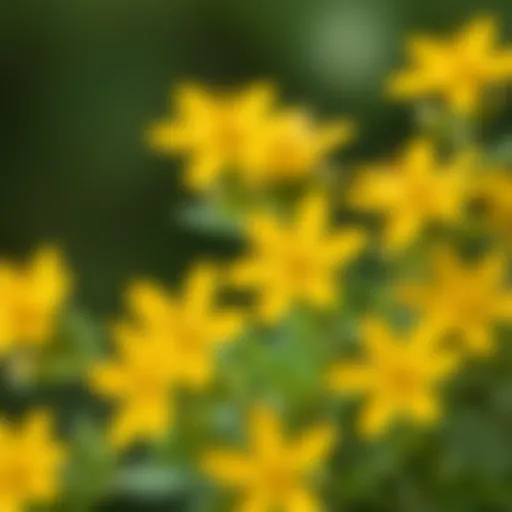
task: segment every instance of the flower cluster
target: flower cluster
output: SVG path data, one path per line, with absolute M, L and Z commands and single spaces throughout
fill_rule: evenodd
M 269 83 L 261 83 L 236 91 L 213 91 L 196 84 L 183 85 L 174 95 L 175 111 L 173 117 L 165 118 L 149 128 L 148 137 L 151 146 L 163 154 L 184 154 L 187 158 L 186 184 L 197 190 L 208 190 L 230 175 L 246 186 L 259 187 L 267 184 L 299 180 L 318 169 L 326 155 L 341 144 L 347 143 L 353 137 L 354 127 L 350 121 L 342 119 L 319 126 L 311 114 L 304 108 L 278 108 L 275 89 Z
M 417 133 L 399 153 L 375 163 L 357 166 L 342 191 L 333 185 L 339 177 L 328 163 L 333 153 L 354 136 L 354 124 L 344 119 L 322 124 L 305 108 L 279 106 L 275 88 L 266 82 L 235 90 L 214 90 L 194 83 L 175 90 L 170 114 L 147 129 L 147 141 L 157 153 L 186 158 L 185 183 L 207 203 L 229 200 L 238 190 L 257 191 L 258 201 L 241 201 L 229 210 L 246 243 L 243 255 L 229 264 L 202 262 L 193 264 L 182 287 L 176 291 L 144 278 L 129 285 L 125 298 L 127 314 L 111 328 L 112 345 L 89 365 L 84 381 L 91 393 L 109 407 L 109 425 L 105 443 L 120 459 L 136 445 L 162 446 L 176 431 L 190 429 L 192 408 L 219 408 L 226 401 L 243 426 L 241 438 L 217 447 L 208 440 L 186 453 L 194 467 L 205 478 L 234 493 L 233 511 L 323 511 L 319 478 L 341 440 L 338 420 L 316 408 L 313 423 L 307 408 L 267 399 L 245 385 L 262 368 L 250 368 L 250 346 L 273 356 L 275 333 L 298 317 L 309 318 L 318 327 L 326 318 L 339 325 L 351 293 L 350 271 L 369 252 L 381 259 L 394 277 L 372 293 L 390 293 L 391 310 L 357 311 L 356 354 L 348 355 L 333 342 L 334 334 L 319 327 L 309 343 L 322 347 L 324 355 L 305 359 L 315 376 L 316 396 L 327 402 L 332 398 L 357 396 L 360 403 L 353 425 L 361 442 L 376 443 L 400 424 L 435 428 L 448 413 L 443 410 L 442 388 L 475 358 L 490 358 L 499 349 L 494 329 L 512 321 L 512 290 L 507 282 L 507 230 L 512 226 L 511 179 L 507 172 L 487 164 L 484 152 L 454 144 L 448 147 L 432 133 Z M 408 100 L 437 99 L 440 112 L 466 120 L 483 105 L 486 93 L 512 78 L 512 52 L 496 48 L 495 24 L 488 18 L 477 18 L 457 36 L 442 41 L 415 37 L 408 45 L 412 67 L 393 76 L 388 87 L 394 97 Z M 7 358 L 25 349 L 40 349 L 55 336 L 70 289 L 70 275 L 55 248 L 42 248 L 24 265 L 0 262 L 0 348 Z M 19 427 L 0 424 L 0 510 L 17 512 L 34 503 L 47 503 L 57 495 L 64 450 L 50 438 L 47 414 L 38 414 Z M 478 235 L 483 222 L 491 236 L 480 237 L 481 252 L 471 255 L 461 249 L 468 226 Z M 405 325 L 395 320 L 397 311 L 409 318 Z M 411 270 L 411 260 L 421 263 Z

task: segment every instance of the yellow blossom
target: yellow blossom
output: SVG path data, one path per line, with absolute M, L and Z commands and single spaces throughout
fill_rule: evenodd
M 223 449 L 211 450 L 204 455 L 202 465 L 205 472 L 222 485 L 238 491 L 242 497 L 235 510 L 241 512 L 271 512 L 275 510 L 286 512 L 319 512 L 324 509 L 309 483 L 310 478 L 328 456 L 332 449 L 334 441 L 334 430 L 328 424 L 321 424 L 307 430 L 299 436 L 290 441 L 286 439 L 284 429 L 271 410 L 261 407 L 255 407 L 251 413 L 247 427 L 249 447 L 245 450 Z
M 282 182 L 303 177 L 312 171 L 320 168 L 326 156 L 340 145 L 344 145 L 352 139 L 354 132 L 354 127 L 349 121 L 341 120 L 318 126 L 306 111 L 297 109 L 277 114 L 252 136 L 243 152 L 242 165 L 245 179 L 257 184 L 271 182 Z
M 149 130 L 148 137 L 151 146 L 158 151 L 172 154 L 181 153 L 188 157 L 188 168 L 186 174 L 187 184 L 192 188 L 201 190 L 209 187 L 222 175 L 239 165 L 241 152 L 266 119 L 273 105 L 275 93 L 270 84 L 258 83 L 230 93 L 215 91 L 193 84 L 185 85 L 179 88 L 175 96 L 175 111 L 173 115 L 154 124 Z
M 422 36 L 413 37 L 408 43 L 407 52 L 411 61 L 410 68 L 400 72 L 392 78 L 389 87 L 391 95 L 398 98 L 411 99 L 430 97 L 440 97 L 453 111 L 465 115 L 472 113 L 478 108 L 485 87 L 512 79 L 512 49 L 499 50 L 497 43 L 496 25 L 493 20 L 486 16 L 479 16 L 472 20 L 458 33 L 451 37 L 440 39 Z
M 174 363 L 172 354 L 166 341 L 149 337 L 142 329 L 122 324 L 115 328 L 115 338 L 116 354 L 109 360 L 97 363 L 92 369 L 89 377 L 90 385 L 94 392 L 114 402 L 115 412 L 110 428 L 109 439 L 114 447 L 121 448 L 139 440 L 160 438 L 172 427 L 174 412 L 172 391 L 174 378 Z
M 299 206 L 294 219 L 289 222 L 277 220 L 273 217 L 265 214 L 254 216 L 249 222 L 247 232 L 252 252 L 243 260 L 235 264 L 232 270 L 232 280 L 238 286 L 252 287 L 257 293 L 257 315 L 263 322 L 274 322 L 296 303 L 302 303 L 321 308 L 329 308 L 336 304 L 339 285 L 337 278 L 337 272 L 360 252 L 365 238 L 361 231 L 336 229 L 330 225 L 327 199 L 323 195 L 315 194 L 305 198 Z
M 363 361 L 338 363 L 328 374 L 328 384 L 334 390 L 342 394 L 361 394 L 365 396 L 365 401 L 359 418 L 358 429 L 362 436 L 373 437 L 380 435 L 397 419 L 405 419 L 421 424 L 430 424 L 438 421 L 440 414 L 436 387 L 455 368 L 457 361 L 453 355 L 439 351 L 433 342 L 434 332 L 427 326 L 421 326 L 405 340 L 394 338 L 384 322 L 374 319 L 367 319 L 362 324 L 364 355 Z
M 505 289 L 506 261 L 500 254 L 490 254 L 478 262 L 464 263 L 454 254 L 447 250 L 437 250 L 433 259 L 433 280 L 424 284 L 404 284 L 398 289 L 402 298 L 408 305 L 420 310 L 426 322 L 443 334 L 458 335 L 461 339 L 461 347 L 471 353 L 482 354 L 488 353 L 493 348 L 492 337 L 492 328 L 495 321 L 512 320 L 512 290 Z
M 357 177 L 349 197 L 350 204 L 355 208 L 384 215 L 384 240 L 388 249 L 392 251 L 403 249 L 408 243 L 417 238 L 431 222 L 451 223 L 460 220 L 467 198 L 467 172 L 474 156 L 467 152 L 443 166 L 437 160 L 436 152 L 432 143 L 426 140 L 418 139 L 409 143 L 401 155 L 391 161 L 362 168 L 362 174 Z
M 119 409 L 112 427 L 112 443 L 123 446 L 140 437 L 160 437 L 172 426 L 173 408 L 172 391 L 178 386 L 200 389 L 208 385 L 214 375 L 217 352 L 222 345 L 232 340 L 241 328 L 242 320 L 239 314 L 228 310 L 218 310 L 215 305 L 215 294 L 219 277 L 210 265 L 197 265 L 187 281 L 180 300 L 153 282 L 143 281 L 136 283 L 128 290 L 127 299 L 131 314 L 130 321 L 118 326 L 115 332 L 118 360 L 100 364 L 92 370 L 91 385 L 99 393 L 118 402 Z
M 62 468 L 65 458 L 65 450 L 60 444 L 52 438 L 50 417 L 46 412 L 32 413 L 21 425 L 11 425 L 4 420 L 0 420 L 0 511 L 5 512 L 22 512 L 34 505 L 46 505 L 55 500 L 61 487 L 59 473 Z
M 51 337 L 60 313 L 69 294 L 71 285 L 71 277 L 60 253 L 55 247 L 41 247 L 25 265 L 18 264 L 6 261 L 0 263 L 0 344 L 4 349 L 14 344 L 39 345 L 47 341 Z
M 128 300 L 135 315 L 135 319 L 143 330 L 149 337 L 166 341 L 173 353 L 176 378 L 182 385 L 194 388 L 203 388 L 208 385 L 214 375 L 216 360 L 219 349 L 238 335 L 243 324 L 242 314 L 232 309 L 221 308 L 218 304 L 217 296 L 221 279 L 220 273 L 210 264 L 196 264 L 190 273 L 180 294 L 172 294 L 153 283 L 147 282 L 135 283 L 128 292 Z

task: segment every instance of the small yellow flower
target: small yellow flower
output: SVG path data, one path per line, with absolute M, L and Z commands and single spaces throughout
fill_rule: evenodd
M 55 500 L 59 492 L 60 487 L 59 474 L 65 460 L 65 449 L 51 437 L 51 420 L 47 413 L 40 412 L 31 414 L 22 425 L 11 425 L 2 419 L 0 423 L 0 511 L 5 512 L 22 512 L 30 506 L 48 504 Z
M 118 350 L 118 360 L 100 364 L 92 370 L 91 385 L 100 394 L 119 402 L 119 409 L 112 427 L 112 443 L 122 446 L 142 437 L 160 437 L 172 426 L 173 404 L 172 392 L 177 386 L 199 389 L 206 388 L 214 375 L 217 352 L 222 345 L 233 340 L 241 329 L 242 319 L 238 312 L 218 310 L 215 305 L 215 295 L 219 277 L 210 265 L 197 265 L 187 281 L 180 299 L 168 293 L 156 284 L 146 281 L 136 283 L 128 290 L 127 299 L 131 313 L 131 321 L 118 326 L 115 332 L 115 339 Z
M 143 329 L 121 323 L 115 330 L 116 355 L 111 360 L 97 363 L 92 369 L 88 380 L 93 391 L 113 402 L 116 408 L 115 414 L 110 427 L 109 440 L 114 447 L 121 448 L 139 440 L 160 438 L 172 427 L 174 412 L 172 395 L 175 365 L 167 340 L 156 339 L 147 335 Z
M 239 165 L 241 152 L 266 119 L 274 103 L 274 90 L 269 84 L 261 83 L 231 93 L 212 91 L 198 85 L 184 85 L 177 91 L 174 117 L 166 118 L 154 124 L 149 130 L 148 136 L 150 145 L 160 152 L 173 154 L 180 153 L 187 155 L 189 162 L 186 178 L 187 184 L 194 189 L 202 190 L 210 186 L 227 171 L 231 171 Z
M 349 197 L 349 202 L 353 207 L 367 211 L 382 214 L 385 220 L 384 237 L 387 248 L 391 251 L 401 250 L 410 242 L 418 237 L 431 222 L 453 222 L 460 220 L 467 198 L 467 181 L 466 174 L 474 156 L 466 152 L 447 165 L 442 166 L 438 163 L 434 146 L 428 141 L 420 139 L 411 142 L 400 156 L 393 161 L 370 166 L 357 177 Z
M 217 352 L 226 344 L 232 342 L 239 333 L 243 325 L 242 314 L 231 309 L 222 309 L 216 304 L 221 274 L 210 264 L 196 264 L 185 283 L 180 297 L 172 294 L 150 282 L 140 282 L 133 285 L 128 292 L 128 299 L 137 321 L 146 334 L 152 338 L 166 340 L 174 358 L 176 379 L 182 386 L 194 388 L 203 388 L 209 384 L 214 375 Z
M 308 480 L 328 456 L 332 449 L 334 441 L 334 431 L 328 424 L 321 424 L 304 432 L 301 436 L 291 441 L 286 440 L 283 428 L 274 414 L 266 408 L 256 407 L 251 413 L 248 424 L 249 448 L 243 451 L 225 449 L 213 450 L 206 453 L 201 464 L 205 472 L 222 485 L 235 489 L 243 495 L 235 511 L 268 512 L 279 510 L 286 512 L 320 512 L 323 508 L 319 500 L 311 489 Z
M 7 348 L 11 345 L 18 344 L 39 345 L 47 341 L 51 336 L 71 288 L 71 278 L 68 270 L 59 251 L 53 247 L 41 247 L 33 256 L 26 265 L 19 265 L 9 262 L 0 263 L 0 346 Z
M 469 264 L 463 262 L 451 252 L 446 250 L 437 250 L 433 261 L 433 281 L 425 284 L 405 284 L 398 289 L 402 298 L 408 305 L 419 309 L 427 322 L 443 334 L 455 334 L 461 336 L 462 347 L 471 353 L 486 354 L 493 348 L 492 337 L 492 327 L 495 322 L 501 320 L 512 320 L 512 292 L 504 288 L 506 265 L 503 257 L 498 254 L 491 254 L 476 263 Z
M 335 149 L 351 140 L 355 131 L 351 122 L 340 120 L 323 125 L 317 126 L 305 110 L 297 110 L 277 114 L 250 138 L 243 154 L 242 165 L 245 179 L 255 184 L 271 182 L 283 182 L 303 177 L 312 171 L 320 168 L 326 156 Z
M 295 218 L 292 222 L 286 223 L 267 215 L 256 215 L 249 223 L 247 232 L 251 246 L 251 253 L 244 260 L 235 264 L 232 270 L 232 280 L 238 286 L 249 286 L 257 292 L 257 315 L 263 322 L 273 322 L 283 315 L 297 302 L 322 308 L 330 308 L 336 304 L 338 287 L 337 272 L 360 252 L 365 238 L 360 230 L 336 230 L 329 225 L 328 204 L 324 196 L 316 194 L 308 197 L 300 204 Z
M 485 16 L 475 18 L 453 37 L 438 40 L 430 37 L 414 37 L 408 42 L 407 49 L 411 62 L 411 67 L 399 73 L 391 79 L 389 89 L 392 96 L 397 98 L 412 99 L 427 97 L 441 97 L 452 110 L 463 115 L 471 114 L 479 105 L 484 87 L 512 79 L 512 49 L 501 50 L 497 48 L 496 26 L 493 20 Z
M 365 401 L 359 420 L 358 430 L 363 437 L 375 437 L 381 435 L 395 419 L 406 419 L 422 424 L 429 424 L 438 421 L 440 412 L 436 390 L 437 385 L 455 369 L 457 360 L 453 355 L 437 350 L 433 341 L 433 332 L 428 325 L 420 327 L 406 340 L 394 340 L 385 322 L 374 319 L 367 319 L 362 325 L 365 360 L 360 362 L 340 363 L 334 367 L 328 375 L 328 384 L 334 390 L 342 394 L 365 394 Z

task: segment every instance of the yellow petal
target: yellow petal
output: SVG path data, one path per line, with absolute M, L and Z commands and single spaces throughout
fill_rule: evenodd
M 249 423 L 248 427 L 251 441 L 251 445 L 256 453 L 263 457 L 275 457 L 281 450 L 283 446 L 283 440 L 281 426 L 279 421 L 275 413 L 265 406 L 255 406 L 252 410 L 249 416 Z
M 129 380 L 129 375 L 118 365 L 114 363 L 99 363 L 90 371 L 89 384 L 93 391 L 109 397 L 121 397 L 127 391 Z
M 418 178 L 431 175 L 436 163 L 435 149 L 432 143 L 428 140 L 421 138 L 416 138 L 407 145 L 403 158 L 403 162 L 404 172 Z
M 507 267 L 507 257 L 501 252 L 491 252 L 480 262 L 477 272 L 481 287 L 485 289 L 489 286 L 496 288 L 504 281 L 505 272 Z
M 324 195 L 319 193 L 312 193 L 302 201 L 299 207 L 299 212 L 297 218 L 297 227 L 302 239 L 308 240 L 312 243 L 316 242 L 326 229 L 329 218 L 328 204 Z
M 241 313 L 237 311 L 228 311 L 224 310 L 211 320 L 210 329 L 212 340 L 217 343 L 223 343 L 233 341 L 233 339 L 240 334 L 244 324 L 244 319 Z
M 408 39 L 406 43 L 406 50 L 410 58 L 420 64 L 424 63 L 425 64 L 431 62 L 438 57 L 440 53 L 442 53 L 444 49 L 440 43 L 430 37 L 422 35 L 417 35 Z
M 450 281 L 460 273 L 461 267 L 464 266 L 457 254 L 451 249 L 445 246 L 439 246 L 432 249 L 430 257 L 431 266 L 436 278 L 440 282 L 445 282 Z
M 394 411 L 390 404 L 383 400 L 373 398 L 364 405 L 359 418 L 358 427 L 359 432 L 362 437 L 373 438 L 377 437 L 382 434 L 387 429 L 390 422 L 393 418 Z
M 327 376 L 327 385 L 333 390 L 342 393 L 359 393 L 370 390 L 374 382 L 372 371 L 367 365 L 351 363 L 347 364 L 339 364 L 332 369 Z
M 116 448 L 121 449 L 138 440 L 161 438 L 167 431 L 171 427 L 173 418 L 172 409 L 171 405 L 167 399 L 163 397 L 159 400 L 155 400 L 151 402 L 145 401 L 134 401 L 120 407 L 113 419 L 109 435 L 109 439 L 112 445 Z
M 211 354 L 202 354 L 194 357 L 189 357 L 179 361 L 179 368 L 177 372 L 178 375 L 177 380 L 185 387 L 195 390 L 202 390 L 206 388 L 213 378 L 214 372 L 214 361 Z
M 196 263 L 189 275 L 186 283 L 184 296 L 186 312 L 188 312 L 199 321 L 203 316 L 209 312 L 214 302 L 218 279 L 217 278 L 217 273 L 213 264 L 202 262 L 204 263 Z
M 256 311 L 258 317 L 262 322 L 270 324 L 274 323 L 287 313 L 288 309 L 292 306 L 293 302 L 286 290 L 280 289 L 276 287 L 262 292 L 258 300 Z
M 284 509 L 287 512 L 321 512 L 325 510 L 320 501 L 316 497 L 316 496 L 306 489 L 297 488 L 287 497 Z
M 331 425 L 323 424 L 309 429 L 300 436 L 293 445 L 291 449 L 292 451 L 291 455 L 299 468 L 306 469 L 313 467 L 322 462 L 330 455 L 334 445 L 336 437 L 335 429 Z
M 2 512 L 23 512 L 25 509 L 25 504 L 19 499 L 13 497 L 5 496 L 0 496 L 0 503 Z
M 411 212 L 396 212 L 388 221 L 385 230 L 384 236 L 386 248 L 392 253 L 396 253 L 403 250 L 419 236 L 424 222 L 420 215 L 414 214 Z
M 212 97 L 210 92 L 204 86 L 194 83 L 183 83 L 176 90 L 172 91 L 171 97 L 177 108 L 179 113 L 186 117 L 193 117 L 211 108 Z
M 247 486 L 253 474 L 253 468 L 251 463 L 247 456 L 238 452 L 226 450 L 210 450 L 203 456 L 200 464 L 204 472 L 216 480 L 225 485 L 232 486 Z
M 27 269 L 27 277 L 32 284 L 34 294 L 48 302 L 51 307 L 57 307 L 70 291 L 72 279 L 61 252 L 57 247 L 51 246 L 43 246 L 36 251 Z
M 401 180 L 396 171 L 391 171 L 388 165 L 383 165 L 374 170 L 372 166 L 370 169 L 362 169 L 360 174 L 356 179 L 350 191 L 348 200 L 351 207 L 377 213 L 387 213 L 395 205 L 401 190 Z
M 447 100 L 452 108 L 458 113 L 463 116 L 472 115 L 478 106 L 479 96 L 477 87 L 472 83 L 467 84 L 462 84 L 455 88 L 453 88 L 447 92 Z
M 323 153 L 329 151 L 339 145 L 343 146 L 351 142 L 355 137 L 356 131 L 355 124 L 350 121 L 344 120 L 339 120 L 341 121 L 331 123 L 321 128 L 317 136 L 317 146 L 320 153 Z
M 239 262 L 235 262 L 228 271 L 227 281 L 237 287 L 244 287 L 248 286 L 251 287 L 262 283 L 267 273 L 265 266 L 265 262 L 256 258 L 250 258 Z
M 495 348 L 494 340 L 491 334 L 491 326 L 478 326 L 472 327 L 468 326 L 465 330 L 464 337 L 466 338 L 467 348 L 476 355 L 485 356 L 491 355 Z
M 258 82 L 251 85 L 244 90 L 241 95 L 241 108 L 246 117 L 252 117 L 264 114 L 270 110 L 276 100 L 276 89 L 275 85 L 269 82 Z
M 25 420 L 24 427 L 24 434 L 32 438 L 41 439 L 47 438 L 50 433 L 53 423 L 52 417 L 49 411 L 43 410 L 33 411 Z
M 235 508 L 235 512 L 268 512 L 270 507 L 273 505 L 269 500 L 267 496 L 262 493 L 253 491 L 247 494 Z
M 339 292 L 336 279 L 330 272 L 326 275 L 319 275 L 316 279 L 312 279 L 304 291 L 305 294 L 303 298 L 304 302 L 315 306 L 322 309 L 328 309 L 336 306 L 337 302 L 340 301 Z
M 420 393 L 415 399 L 411 406 L 411 413 L 416 420 L 425 424 L 432 424 L 439 420 L 440 414 L 438 401 L 432 393 Z
M 126 291 L 125 298 L 129 308 L 134 314 L 139 321 L 149 324 L 161 323 L 167 320 L 172 311 L 172 302 L 171 298 L 161 286 L 155 282 L 148 280 L 139 280 L 132 283 Z
M 187 146 L 189 139 L 189 134 L 183 125 L 178 124 L 165 121 L 155 123 L 147 129 L 146 138 L 150 147 L 156 150 L 166 152 L 172 153 Z
M 189 164 L 186 174 L 185 181 L 187 186 L 193 190 L 202 191 L 210 187 L 222 172 L 225 164 L 220 155 L 204 153 L 193 158 Z
M 325 252 L 329 261 L 343 264 L 357 256 L 363 247 L 367 239 L 367 236 L 362 229 L 356 229 L 352 228 L 337 232 L 331 236 L 326 244 Z
M 497 303 L 495 307 L 495 313 L 498 318 L 504 321 L 508 322 L 512 322 L 512 293 L 504 293 L 499 297 L 497 299 Z
M 464 27 L 459 36 L 459 43 L 461 48 L 468 54 L 472 56 L 481 56 L 486 54 L 495 44 L 497 31 L 496 24 L 493 18 L 487 15 L 480 15 L 475 17 Z
M 250 218 L 247 224 L 247 233 L 251 243 L 256 248 L 262 248 L 273 247 L 281 242 L 282 238 L 282 230 L 281 228 L 274 218 L 266 214 L 256 214 Z
M 377 360 L 389 358 L 391 354 L 393 346 L 394 346 L 390 329 L 386 322 L 376 317 L 366 317 L 361 321 L 362 341 L 370 357 Z
M 434 90 L 434 86 L 429 78 L 428 79 L 423 71 L 407 71 L 398 73 L 393 76 L 387 81 L 386 90 L 389 96 L 394 99 L 408 99 L 423 95 Z

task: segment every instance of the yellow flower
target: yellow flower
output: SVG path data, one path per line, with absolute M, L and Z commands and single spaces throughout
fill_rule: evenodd
M 211 450 L 205 454 L 202 463 L 205 472 L 222 485 L 235 489 L 242 494 L 242 498 L 235 511 L 270 512 L 277 510 L 292 512 L 319 512 L 324 509 L 308 484 L 308 478 L 328 456 L 334 443 L 334 431 L 329 425 L 321 424 L 308 430 L 291 442 L 286 440 L 283 429 L 275 415 L 269 409 L 258 407 L 251 412 L 248 425 L 249 448 L 243 451 L 228 449 Z
M 335 230 L 329 223 L 328 205 L 325 197 L 317 194 L 304 199 L 299 206 L 295 219 L 291 222 L 282 222 L 268 215 L 258 215 L 250 220 L 247 232 L 251 246 L 251 254 L 244 260 L 235 264 L 232 270 L 232 280 L 238 286 L 250 286 L 257 292 L 257 315 L 263 322 L 273 322 L 283 315 L 297 302 L 322 308 L 332 307 L 336 302 L 338 289 L 337 272 L 360 252 L 365 238 L 360 230 Z
M 363 437 L 375 437 L 382 434 L 395 419 L 405 419 L 422 424 L 430 424 L 438 421 L 440 413 L 436 389 L 437 385 L 455 368 L 456 360 L 454 356 L 437 350 L 433 341 L 433 331 L 427 326 L 420 327 L 406 340 L 394 339 L 385 323 L 375 319 L 367 319 L 362 325 L 365 360 L 360 362 L 340 363 L 334 367 L 328 375 L 328 384 L 334 390 L 343 394 L 365 394 L 365 401 L 358 423 L 358 430 Z
M 433 221 L 442 222 L 453 222 L 459 220 L 467 198 L 467 184 L 466 173 L 474 155 L 466 153 L 455 159 L 447 165 L 442 166 L 437 162 L 435 149 L 429 141 L 419 139 L 411 142 L 400 156 L 393 161 L 375 165 L 363 170 L 362 175 L 357 177 L 349 197 L 350 204 L 356 208 L 384 215 L 385 228 L 384 237 L 387 248 L 392 251 L 403 249 L 411 241 L 418 237 L 426 226 Z
M 0 346 L 7 348 L 13 344 L 20 344 L 39 345 L 47 341 L 51 337 L 58 319 L 71 288 L 71 277 L 59 251 L 53 247 L 41 247 L 33 256 L 26 265 L 20 265 L 10 262 L 0 263 Z
M 22 512 L 32 505 L 41 505 L 51 503 L 57 496 L 60 488 L 59 473 L 62 468 L 65 458 L 65 451 L 61 445 L 51 438 L 51 422 L 48 414 L 41 412 L 31 414 L 22 425 L 10 425 L 2 420 L 0 424 L 0 511 L 5 512 Z
M 275 91 L 269 84 L 261 83 L 231 93 L 212 91 L 198 85 L 184 85 L 177 91 L 175 103 L 175 117 L 163 119 L 150 128 L 148 135 L 150 145 L 158 151 L 173 154 L 178 153 L 187 154 L 189 161 L 186 180 L 190 187 L 201 190 L 209 187 L 222 175 L 239 165 L 241 152 L 260 127 L 261 123 L 265 121 L 274 102 Z
M 408 42 L 407 49 L 411 62 L 411 67 L 397 74 L 391 81 L 389 88 L 391 95 L 398 98 L 411 99 L 426 97 L 441 97 L 453 111 L 465 115 L 472 113 L 478 106 L 485 86 L 494 85 L 512 78 L 512 51 L 508 48 L 502 51 L 497 48 L 496 26 L 493 20 L 485 16 L 475 18 L 453 37 L 439 40 L 429 37 L 414 37 Z
M 221 275 L 211 264 L 196 264 L 185 283 L 180 298 L 175 294 L 169 294 L 165 290 L 150 282 L 140 282 L 133 285 L 128 293 L 128 300 L 140 326 L 147 335 L 152 338 L 165 340 L 174 355 L 176 380 L 184 386 L 195 388 L 203 388 L 209 384 L 214 374 L 218 351 L 227 343 L 232 342 L 241 330 L 243 323 L 242 315 L 230 309 L 222 309 L 216 304 Z
M 115 330 L 116 357 L 108 361 L 98 363 L 92 368 L 89 378 L 90 385 L 94 392 L 114 402 L 116 409 L 110 428 L 109 439 L 114 447 L 122 448 L 134 442 L 148 438 L 153 439 L 162 437 L 171 427 L 173 422 L 173 398 L 172 394 L 175 364 L 167 340 L 156 339 L 147 335 L 143 329 L 121 323 Z
M 297 109 L 277 114 L 251 137 L 243 153 L 242 164 L 245 179 L 255 184 L 271 182 L 282 182 L 303 177 L 312 171 L 320 168 L 327 154 L 331 152 L 339 146 L 345 144 L 351 140 L 354 134 L 354 127 L 349 121 L 339 120 L 323 125 L 317 126 L 311 117 L 306 111 Z
M 462 347 L 472 353 L 481 354 L 488 353 L 493 347 L 491 331 L 495 321 L 512 319 L 512 292 L 504 289 L 506 263 L 500 254 L 492 254 L 473 264 L 464 263 L 449 250 L 437 250 L 433 261 L 433 281 L 425 284 L 405 284 L 398 289 L 402 298 L 408 305 L 419 309 L 427 322 L 439 330 L 440 334 L 453 334 L 461 336 Z
M 198 265 L 189 277 L 180 301 L 155 284 L 146 281 L 134 284 L 128 291 L 127 298 L 131 312 L 131 321 L 118 326 L 115 332 L 119 360 L 100 364 L 92 370 L 91 385 L 99 393 L 118 402 L 119 409 L 112 427 L 111 439 L 114 444 L 123 446 L 138 438 L 149 437 L 160 437 L 172 426 L 173 406 L 172 390 L 179 386 L 201 389 L 208 385 L 214 375 L 217 352 L 222 345 L 232 340 L 239 331 L 242 323 L 240 315 L 231 311 L 218 311 L 214 304 L 218 275 L 209 265 Z

